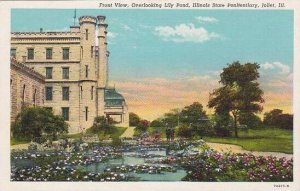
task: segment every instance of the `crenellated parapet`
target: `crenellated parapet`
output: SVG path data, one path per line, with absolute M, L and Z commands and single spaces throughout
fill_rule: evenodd
M 87 23 L 96 24 L 97 22 L 97 18 L 92 16 L 83 16 L 79 17 L 79 24 L 82 25 L 83 23 Z

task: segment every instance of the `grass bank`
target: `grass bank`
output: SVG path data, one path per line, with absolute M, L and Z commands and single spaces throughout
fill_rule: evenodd
M 11 138 L 10 140 L 10 144 L 11 146 L 16 145 L 30 143 L 30 140 L 20 140 L 15 138 Z
M 238 145 L 249 151 L 253 151 L 276 152 L 280 152 L 289 154 L 293 154 L 293 132 L 289 130 L 280 129 L 276 128 L 267 128 L 263 129 L 250 129 L 247 131 L 239 131 L 239 138 L 230 137 L 226 138 L 214 137 L 204 137 L 204 140 L 208 142 L 221 143 L 233 144 Z

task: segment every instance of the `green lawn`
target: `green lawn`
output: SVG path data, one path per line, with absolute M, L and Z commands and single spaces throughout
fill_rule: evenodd
M 115 127 L 112 133 L 104 133 L 103 131 L 98 133 L 99 139 L 102 140 L 108 139 L 111 138 L 118 138 L 124 133 L 127 128 L 125 127 Z
M 204 140 L 208 142 L 224 143 L 233 144 L 241 146 L 245 149 L 251 151 L 262 151 L 277 152 L 281 152 L 291 154 L 293 153 L 293 132 L 289 130 L 280 129 L 276 128 L 267 128 L 263 129 L 259 129 L 257 130 L 249 129 L 248 132 L 243 130 L 244 131 L 239 131 L 239 138 L 235 138 L 231 137 L 230 138 L 208 137 L 204 137 Z
M 20 140 L 13 138 L 10 139 L 10 143 L 11 147 L 13 145 L 23 144 L 30 143 L 30 141 L 28 140 Z

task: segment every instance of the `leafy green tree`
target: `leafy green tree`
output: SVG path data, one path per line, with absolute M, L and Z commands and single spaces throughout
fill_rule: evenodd
M 233 121 L 231 116 L 227 113 L 228 114 L 221 113 L 223 114 L 215 114 L 213 118 L 214 123 L 215 122 L 214 126 L 215 134 L 218 136 L 223 137 L 227 137 L 231 135 L 232 131 L 232 127 Z
M 262 97 L 263 93 L 259 86 L 257 79 L 259 78 L 259 74 L 258 69 L 259 69 L 259 65 L 255 63 L 251 63 L 241 64 L 238 62 L 234 62 L 228 65 L 228 67 L 224 68 L 222 73 L 220 75 L 221 79 L 220 82 L 223 86 L 219 88 L 214 90 L 210 95 L 208 106 L 215 109 L 216 113 L 220 114 L 225 113 L 229 113 L 233 116 L 234 122 L 234 127 L 235 137 L 238 137 L 237 126 L 239 121 L 239 117 L 242 112 L 252 113 L 256 113 L 262 111 L 262 107 L 261 105 L 264 101 Z
M 174 128 L 177 126 L 178 126 L 179 121 L 179 117 L 178 115 L 180 114 L 177 114 L 173 111 L 172 111 L 168 113 L 165 113 L 163 118 L 162 121 L 162 122 L 165 127 Z
M 293 130 L 293 115 L 289 114 L 283 114 L 279 116 L 279 127 L 283 129 L 286 129 Z
M 239 118 L 239 120 L 240 124 L 247 125 L 248 128 L 258 128 L 262 127 L 262 123 L 263 125 L 261 118 L 254 114 L 255 113 L 241 112 Z
M 151 123 L 147 120 L 141 120 L 136 127 L 136 129 L 143 132 L 146 131 L 150 124 Z
M 55 140 L 59 134 L 66 133 L 68 132 L 68 124 L 64 121 L 63 117 L 55 115 L 50 111 L 44 108 L 38 107 L 29 107 L 23 109 L 18 115 L 15 122 L 12 125 L 12 133 L 14 138 L 22 139 L 27 140 L 34 140 L 41 137 L 45 134 L 51 136 Z
M 112 118 L 108 116 L 109 117 L 102 116 L 98 116 L 94 118 L 93 126 L 92 126 L 91 130 L 93 133 L 97 133 L 103 131 L 101 132 L 110 133 L 114 130 L 114 126 L 115 122 Z
M 180 114 L 180 122 L 195 125 L 207 121 L 207 117 L 206 113 L 203 109 L 203 105 L 198 102 L 194 102 L 194 103 L 188 106 L 184 107 Z
M 284 114 L 282 113 L 283 111 L 279 109 L 274 109 L 269 112 L 266 112 L 264 115 L 264 119 L 263 123 L 269 126 L 282 128 L 284 129 L 288 129 L 292 130 L 293 128 L 293 115 L 289 114 Z
M 180 125 L 177 132 L 177 136 L 184 138 L 192 138 L 194 135 L 194 130 L 187 124 L 180 124 Z
M 129 125 L 132 126 L 137 126 L 139 123 L 141 119 L 137 114 L 130 112 L 129 115 Z
M 158 119 L 154 120 L 150 123 L 151 128 L 152 127 L 163 127 L 164 126 L 162 121 Z
M 264 118 L 263 123 L 269 126 L 277 126 L 279 122 L 279 116 L 283 114 L 282 113 L 283 111 L 279 109 L 274 109 L 269 112 L 265 112 L 264 114 Z

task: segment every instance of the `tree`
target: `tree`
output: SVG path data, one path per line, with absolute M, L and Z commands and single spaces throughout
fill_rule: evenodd
M 137 124 L 136 129 L 143 132 L 146 131 L 149 126 L 150 122 L 147 120 L 141 120 L 140 122 L 139 120 L 138 126 Z
M 277 127 L 285 129 L 289 129 L 292 130 L 293 128 L 293 115 L 289 114 L 284 114 L 282 113 L 283 111 L 279 109 L 274 109 L 269 112 L 266 112 L 264 115 L 264 124 L 268 125 L 269 126 Z
M 227 113 L 223 113 L 221 114 L 215 114 L 213 117 L 213 121 L 215 122 L 214 126 L 215 134 L 218 136 L 223 137 L 227 137 L 231 135 L 231 130 L 233 122 L 232 117 Z
M 279 116 L 279 127 L 283 129 L 286 129 L 293 130 L 293 115 L 289 114 L 283 114 Z
M 36 138 L 40 138 L 44 134 L 50 135 L 54 139 L 56 139 L 58 134 L 65 133 L 69 132 L 68 131 L 68 125 L 61 116 L 54 115 L 52 112 L 44 108 L 38 107 L 27 107 L 29 108 L 24 108 L 18 115 L 15 122 L 12 125 L 12 133 L 14 138 L 29 140 L 35 140 Z
M 130 112 L 129 115 L 129 125 L 132 126 L 137 126 L 139 123 L 141 119 L 137 114 Z
M 259 65 L 255 63 L 251 63 L 241 64 L 238 62 L 234 62 L 228 65 L 228 67 L 224 68 L 222 73 L 220 75 L 221 80 L 219 81 L 223 86 L 219 88 L 214 90 L 210 95 L 208 107 L 214 108 L 217 114 L 229 113 L 233 116 L 234 122 L 234 127 L 235 137 L 238 137 L 237 126 L 239 119 L 240 114 L 244 112 L 251 113 L 256 113 L 262 111 L 262 107 L 260 104 L 264 102 L 263 97 L 262 99 L 263 91 L 260 89 L 259 84 L 256 80 L 259 78 L 259 74 L 258 69 L 259 69 Z
M 163 122 L 161 120 L 157 119 L 155 120 L 153 120 L 150 124 L 151 127 L 163 127 Z
M 261 118 L 256 115 L 255 114 L 250 112 L 251 113 L 245 112 L 241 112 L 239 118 L 239 120 L 240 124 L 247 125 L 248 128 L 258 128 L 262 126 L 262 122 Z
M 207 120 L 207 116 L 205 111 L 203 109 L 203 105 L 198 102 L 194 102 L 194 103 L 188 106 L 184 107 L 180 114 L 180 122 L 190 124 L 197 124 Z
M 185 138 L 192 138 L 194 134 L 194 133 L 193 129 L 186 124 L 181 124 L 178 129 L 177 135 L 180 137 Z
M 263 123 L 270 126 L 277 126 L 279 121 L 279 116 L 283 114 L 282 113 L 283 111 L 279 109 L 274 109 L 269 112 L 265 112 L 264 114 L 264 118 Z
M 111 117 L 107 116 L 108 117 L 102 116 L 98 116 L 94 118 L 93 126 L 92 126 L 91 130 L 93 133 L 97 133 L 103 131 L 101 132 L 110 133 L 114 130 L 114 126 L 115 122 Z

